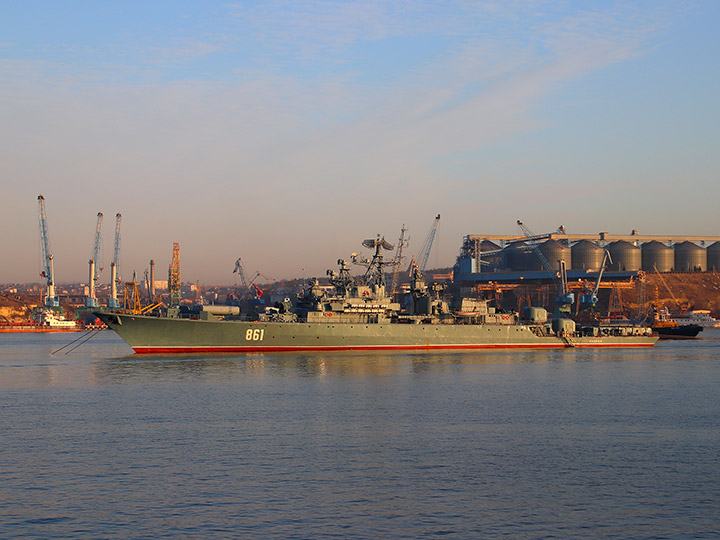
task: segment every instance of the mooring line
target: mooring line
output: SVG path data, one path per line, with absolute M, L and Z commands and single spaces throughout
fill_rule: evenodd
M 93 333 L 98 331 L 93 329 L 87 332 L 82 334 L 77 338 L 68 343 L 56 350 L 51 352 L 50 354 L 53 355 L 70 346 L 74 344 L 80 340 Z
M 59 348 L 54 351 L 53 351 L 49 354 L 53 355 L 78 341 L 88 335 L 88 333 L 86 332 L 82 334 L 77 338 Z M 87 332 L 93 332 L 90 330 L 90 331 Z
M 100 332 L 100 330 L 91 330 L 90 333 L 85 340 L 82 341 L 75 346 L 64 353 L 66 355 L 75 350 L 84 344 Z

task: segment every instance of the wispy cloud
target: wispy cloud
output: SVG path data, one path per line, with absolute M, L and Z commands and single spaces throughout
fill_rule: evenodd
M 653 45 L 654 32 L 666 25 L 669 15 L 661 10 L 645 15 L 623 4 L 567 12 L 561 3 L 547 1 L 461 2 L 424 1 L 296 2 L 278 0 L 255 5 L 233 4 L 231 22 L 217 35 L 174 36 L 161 42 L 134 43 L 103 66 L 44 61 L 0 61 L 0 122 L 12 128 L 0 132 L 0 151 L 6 179 L 25 178 L 39 186 L 51 179 L 59 187 L 54 195 L 92 193 L 94 209 L 104 197 L 108 204 L 132 208 L 137 217 L 127 220 L 128 238 L 145 213 L 153 216 L 153 234 L 148 236 L 138 224 L 134 239 L 139 264 L 178 236 L 215 259 L 227 250 L 226 235 L 207 235 L 239 222 L 251 233 L 262 223 L 264 235 L 247 234 L 241 241 L 250 258 L 263 259 L 267 267 L 286 265 L 287 254 L 303 244 L 307 259 L 332 260 L 325 251 L 332 238 L 307 247 L 304 236 L 328 236 L 328 223 L 342 223 L 347 235 L 365 235 L 369 221 L 385 232 L 398 224 L 398 207 L 432 217 L 441 205 L 470 209 L 473 199 L 493 198 L 493 207 L 516 204 L 515 194 L 500 182 L 486 181 L 493 166 L 474 155 L 461 165 L 448 164 L 454 156 L 478 152 L 494 143 L 542 128 L 548 120 L 537 113 L 540 102 L 572 81 L 644 53 Z M 424 34 L 431 36 L 433 50 L 409 63 L 393 62 L 391 76 L 366 77 L 378 55 L 375 45 L 382 44 L 381 52 Z M 181 79 L 166 75 L 173 70 L 217 55 L 230 57 L 220 81 L 195 70 Z M 287 65 L 303 59 L 330 68 L 306 71 L 288 69 Z M 89 246 L 66 246 L 81 266 Z M 124 187 L 107 193 L 97 191 L 99 178 L 107 185 Z M 203 228 L 195 220 L 176 220 L 178 212 L 199 216 Z M 302 220 L 302 227 L 290 227 L 280 215 Z M 279 242 L 271 252 L 266 245 L 268 235 Z M 331 69 L 338 61 L 348 64 L 346 69 Z
M 218 43 L 211 43 L 204 41 L 192 40 L 188 40 L 171 46 L 150 46 L 147 50 L 151 59 L 155 62 L 160 64 L 173 63 L 179 63 L 193 61 L 215 52 L 223 50 L 223 46 Z

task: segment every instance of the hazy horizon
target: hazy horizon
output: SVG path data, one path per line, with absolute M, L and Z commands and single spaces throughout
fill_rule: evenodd
M 159 279 L 166 273 L 174 242 L 180 242 L 182 281 L 232 285 L 234 261 L 241 256 L 246 272 L 278 279 L 319 276 L 353 252 L 365 252 L 361 240 L 382 234 L 394 245 L 405 223 L 411 238 L 408 256 L 418 253 L 437 213 L 442 215 L 429 267 L 451 267 L 466 234 L 519 234 L 518 218 L 536 233 L 551 232 L 564 225 L 568 233 L 627 233 L 719 236 L 717 169 L 720 4 L 709 1 L 570 2 L 543 0 L 435 1 L 201 2 L 62 3 L 42 2 L 8 4 L 0 21 L 0 151 L 3 187 L 0 283 L 41 281 L 37 196 L 44 194 L 57 283 L 86 282 L 98 211 L 104 212 L 103 283 L 108 283 L 116 213 L 122 213 L 121 277 L 140 276 L 154 258 Z

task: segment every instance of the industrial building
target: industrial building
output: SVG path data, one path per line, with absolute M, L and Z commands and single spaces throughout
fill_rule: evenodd
M 720 236 L 675 236 L 641 235 L 634 231 L 629 235 L 614 235 L 604 232 L 593 234 L 566 234 L 562 228 L 555 233 L 533 235 L 526 232 L 525 236 L 497 235 L 469 235 L 465 237 L 454 271 L 456 281 L 477 283 L 536 279 L 540 280 L 553 279 L 547 264 L 555 271 L 559 270 L 560 260 L 564 261 L 568 279 L 586 279 L 598 274 L 606 258 L 605 279 L 628 279 L 640 272 L 700 272 L 720 270 Z

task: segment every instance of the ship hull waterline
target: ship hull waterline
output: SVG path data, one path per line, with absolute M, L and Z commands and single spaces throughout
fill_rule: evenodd
M 428 324 L 332 324 L 288 322 L 211 321 L 154 317 L 111 313 L 98 313 L 99 317 L 138 354 L 197 353 L 235 353 L 325 351 L 387 351 L 420 350 L 437 351 L 485 349 L 552 349 L 573 347 L 586 348 L 652 347 L 658 339 L 655 335 L 618 336 L 587 336 L 567 338 L 536 335 L 528 325 L 460 325 Z

